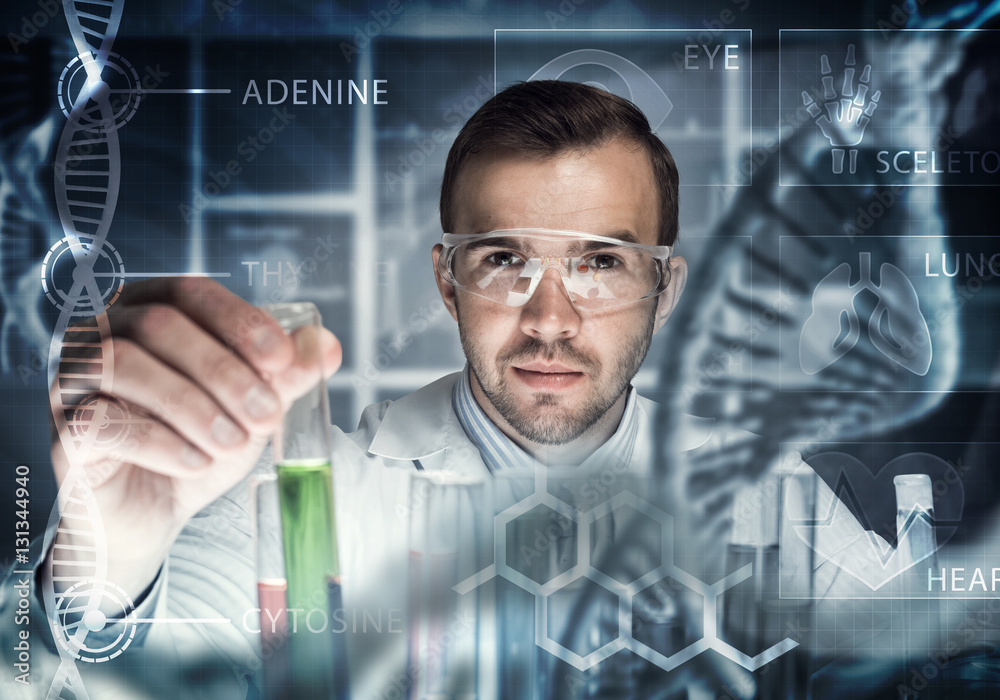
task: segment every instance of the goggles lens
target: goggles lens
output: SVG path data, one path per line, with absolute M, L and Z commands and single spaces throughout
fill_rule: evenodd
M 544 230 L 517 229 L 478 234 L 445 234 L 442 240 L 445 249 L 439 259 L 442 274 L 454 284 L 471 293 L 508 306 L 519 307 L 527 303 L 545 274 L 551 269 L 558 273 L 574 306 L 584 309 L 598 309 L 633 303 L 661 293 L 669 282 L 668 261 L 672 251 L 670 246 L 648 246 L 585 233 Z

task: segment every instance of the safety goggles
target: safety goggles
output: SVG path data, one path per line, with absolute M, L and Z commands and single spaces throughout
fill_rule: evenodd
M 478 234 L 444 234 L 442 238 L 443 250 L 438 260 L 439 272 L 450 283 L 472 294 L 512 307 L 522 307 L 531 297 L 546 272 L 551 269 L 559 273 L 569 297 L 577 308 L 590 310 L 601 309 L 634 303 L 661 294 L 669 283 L 669 261 L 673 247 L 645 245 L 587 233 L 542 229 L 510 229 Z

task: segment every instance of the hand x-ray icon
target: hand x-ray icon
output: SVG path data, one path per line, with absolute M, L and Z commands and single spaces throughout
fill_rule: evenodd
M 835 174 L 843 173 L 845 147 L 849 147 L 849 173 L 855 173 L 857 165 L 857 148 L 852 148 L 860 143 L 881 96 L 881 91 L 876 90 L 869 98 L 868 94 L 871 77 L 871 64 L 866 64 L 855 88 L 855 44 L 850 44 L 847 51 L 843 81 L 839 96 L 835 88 L 829 57 L 825 54 L 821 56 L 821 66 L 825 115 L 810 93 L 802 91 L 803 104 L 832 146 L 832 169 Z

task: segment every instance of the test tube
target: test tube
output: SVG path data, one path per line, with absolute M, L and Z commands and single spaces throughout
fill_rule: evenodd
M 289 644 L 291 657 L 290 698 L 300 696 L 334 698 L 346 684 L 346 678 L 336 678 L 335 669 L 344 669 L 343 644 L 337 644 L 330 628 L 331 611 L 341 603 L 331 466 L 330 427 L 328 397 L 321 366 L 320 315 L 312 303 L 297 302 L 263 307 L 294 340 L 301 363 L 316 373 L 309 387 L 287 410 L 282 424 L 272 439 L 273 460 L 276 466 L 286 585 L 286 603 L 289 616 Z
M 253 474 L 250 481 L 251 512 L 260 614 L 261 654 L 264 676 L 265 698 L 278 698 L 288 685 L 289 657 L 287 599 L 286 601 L 287 584 L 285 573 L 279 501 L 276 474 Z
M 898 650 L 911 657 L 922 652 L 925 646 L 920 640 L 930 637 L 929 630 L 940 629 L 942 622 L 940 601 L 930 600 L 928 574 L 936 568 L 936 534 L 934 528 L 934 509 L 932 483 L 928 474 L 902 474 L 894 477 L 896 502 L 897 552 L 901 574 L 896 582 L 898 594 L 904 599 L 902 607 L 903 613 L 899 625 L 904 635 Z
M 933 556 L 937 548 L 934 527 L 934 511 L 932 487 L 930 477 L 925 474 L 900 474 L 893 478 L 897 507 L 896 521 L 897 529 L 897 547 L 902 549 L 908 560 L 919 562 Z
M 902 573 L 896 585 L 900 595 L 905 598 L 926 598 L 930 592 L 928 584 L 928 569 L 934 570 L 936 566 L 936 550 L 935 515 L 931 480 L 927 474 L 903 474 L 893 477 L 897 509 L 896 516 L 898 565 Z M 920 607 L 911 601 L 910 608 Z
M 410 587 L 409 663 L 413 674 L 408 696 L 410 700 L 477 700 L 479 679 L 478 613 L 479 597 L 478 589 L 459 594 L 454 587 L 481 570 L 483 564 L 484 486 L 482 478 L 441 471 L 426 471 L 413 474 L 410 493 L 409 573 Z
M 808 682 L 810 663 L 802 633 L 813 627 L 811 601 L 813 556 L 811 547 L 801 540 L 795 529 L 801 523 L 811 524 L 815 518 L 816 474 L 806 466 L 793 459 L 783 461 L 774 471 L 770 471 L 742 490 L 732 508 L 737 521 L 732 534 L 733 543 L 729 547 L 728 571 L 733 571 L 748 563 L 752 564 L 751 577 L 728 591 L 723 599 L 724 629 L 727 641 L 738 648 L 765 650 L 789 637 L 804 646 L 768 662 L 768 673 L 759 675 L 756 680 L 759 697 L 787 700 L 801 697 Z

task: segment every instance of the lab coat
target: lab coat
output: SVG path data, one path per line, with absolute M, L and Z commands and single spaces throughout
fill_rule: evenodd
M 412 475 L 422 469 L 490 483 L 491 476 L 476 447 L 466 435 L 452 407 L 452 392 L 461 375 L 455 372 L 396 401 L 369 406 L 363 413 L 357 430 L 347 434 L 334 425 L 331 430 L 338 542 L 345 608 L 383 615 L 384 626 L 376 635 L 363 635 L 350 643 L 351 699 L 400 697 L 407 674 L 407 635 L 399 621 L 406 604 L 412 509 L 410 493 Z M 91 697 L 166 697 L 243 698 L 261 668 L 261 619 L 256 588 L 257 573 L 250 518 L 249 478 L 273 471 L 269 454 L 265 453 L 249 477 L 191 519 L 176 541 L 149 595 L 136 610 L 137 617 L 158 620 L 153 624 L 139 623 L 133 643 L 112 665 L 80 664 Z M 48 627 L 36 594 L 32 611 L 35 621 L 31 687 L 23 696 L 36 697 L 51 682 L 61 658 L 54 653 L 51 635 L 43 646 Z M 656 404 L 637 396 L 639 431 L 628 470 L 638 476 L 648 475 L 655 461 L 653 432 Z M 710 443 L 734 438 L 713 432 L 713 420 L 687 417 L 682 449 L 712 448 Z M 8 577 L 1 594 L 0 619 L 8 619 L 16 603 Z M 496 672 L 487 659 L 479 670 L 487 690 Z M 483 624 L 478 636 L 486 650 L 495 631 Z M 4 675 L 11 672 L 8 664 L 0 673 L 0 684 L 22 690 Z M 169 623 L 183 617 L 214 622 Z M 10 628 L 0 631 L 6 648 Z M 122 675 L 105 673 L 115 667 Z
M 131 645 L 113 664 L 123 674 L 105 673 L 112 665 L 77 663 L 92 697 L 143 697 L 143 691 L 133 684 L 141 676 L 147 697 L 244 697 L 261 664 L 255 545 L 250 530 L 249 479 L 274 470 L 266 451 L 249 477 L 192 518 L 177 539 L 151 591 L 136 609 L 137 618 L 158 620 L 155 624 L 139 623 Z M 491 476 L 478 451 L 466 435 L 452 407 L 452 392 L 461 375 L 455 372 L 400 399 L 369 406 L 363 413 L 357 430 L 350 434 L 331 426 L 336 516 L 345 606 L 374 612 L 405 605 L 411 510 L 409 500 L 411 476 L 420 469 L 485 480 Z M 406 635 L 395 626 L 372 645 L 351 649 L 352 699 L 393 695 L 392 685 L 406 669 Z M 0 671 L 0 683 L 31 697 L 44 694 L 60 663 L 38 592 L 34 591 L 32 610 L 33 620 L 31 686 L 24 689 L 7 677 L 9 665 Z M 639 431 L 631 462 L 645 470 L 652 462 L 651 426 L 656 404 L 637 396 Z M 711 421 L 695 419 L 686 437 L 690 449 L 711 438 Z M 9 576 L 0 595 L 0 612 L 7 621 L 17 603 Z M 229 621 L 188 623 L 162 622 L 179 618 Z M 0 630 L 5 646 L 13 627 L 4 624 Z M 184 671 L 200 669 L 197 683 L 190 682 Z M 35 545 L 35 567 L 48 542 Z

